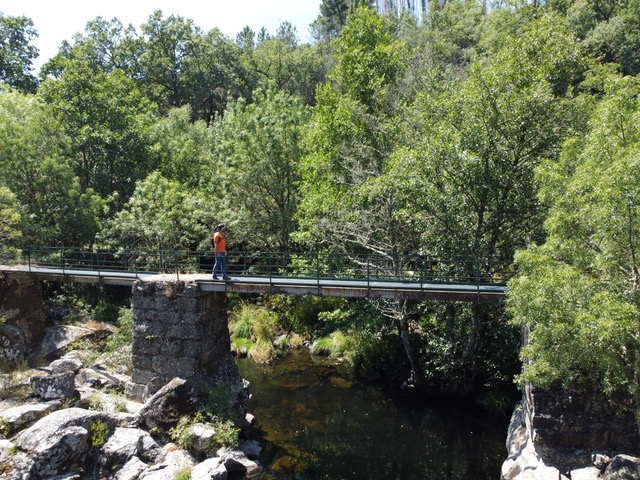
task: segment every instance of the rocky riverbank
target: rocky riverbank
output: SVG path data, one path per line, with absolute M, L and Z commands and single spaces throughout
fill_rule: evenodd
M 640 480 L 640 460 L 638 456 L 640 444 L 637 422 L 632 411 L 626 410 L 604 395 L 591 392 L 570 392 L 557 388 L 546 390 L 528 387 L 523 390 L 523 398 L 513 412 L 506 443 L 508 456 L 502 467 L 501 480 Z
M 84 364 L 80 352 L 73 351 L 41 368 L 1 376 L 0 389 L 3 399 L 0 405 L 0 479 L 24 480 L 55 479 L 172 480 L 177 478 L 192 479 L 226 479 L 229 474 L 255 473 L 261 468 L 257 459 L 261 449 L 257 442 L 241 441 L 236 448 L 221 447 L 216 429 L 206 422 L 195 422 L 182 432 L 180 442 L 172 442 L 170 433 L 181 417 L 196 410 L 201 401 L 192 382 L 176 378 L 143 403 L 126 398 L 123 392 L 130 377 L 118 370 L 119 359 L 99 358 L 89 365 Z M 77 342 L 77 329 L 71 328 L 69 332 Z M 123 358 L 131 354 L 125 350 L 117 353 Z M 244 421 L 240 428 L 250 425 L 249 415 Z M 56 337 L 66 337 L 57 330 Z M 60 340 L 52 348 L 60 348 Z

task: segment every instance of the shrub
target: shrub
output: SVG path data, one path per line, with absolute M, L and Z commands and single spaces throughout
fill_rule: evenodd
M 97 447 L 101 446 L 105 443 L 107 435 L 108 435 L 109 431 L 106 426 L 102 421 L 98 420 L 91 426 L 92 437 L 91 438 L 92 446 Z
M 267 363 L 272 360 L 276 357 L 276 353 L 273 344 L 269 341 L 259 340 L 254 343 L 249 352 L 249 356 L 253 359 L 258 363 Z
M 325 355 L 327 356 L 331 354 L 331 341 L 329 337 L 320 337 L 313 342 L 310 348 L 311 353 L 317 355 Z
M 132 308 L 120 307 L 118 315 L 118 320 L 119 332 L 110 335 L 105 346 L 105 352 L 114 352 L 126 345 L 131 345 L 132 341 L 132 337 L 133 317 Z
M 239 441 L 239 431 L 231 420 L 224 420 L 217 416 L 209 417 L 201 412 L 197 412 L 194 416 L 187 416 L 181 417 L 176 426 L 169 430 L 169 434 L 172 440 L 182 449 L 189 450 L 192 446 L 194 438 L 192 431 L 193 427 L 197 424 L 203 424 L 214 429 L 216 433 L 212 439 L 207 450 L 212 453 L 222 447 L 237 448 Z
M 255 342 L 260 340 L 272 342 L 275 339 L 280 328 L 278 322 L 278 316 L 274 313 L 245 303 L 233 311 L 230 318 L 231 328 L 234 338 L 240 338 L 251 339 Z
M 245 338 L 238 338 L 234 337 L 232 341 L 231 347 L 234 352 L 240 357 L 244 357 L 248 356 L 249 352 L 253 345 L 253 344 L 249 339 Z

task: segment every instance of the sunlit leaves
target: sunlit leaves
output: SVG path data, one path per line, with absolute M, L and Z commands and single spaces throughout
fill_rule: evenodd
M 31 72 L 32 62 L 38 55 L 38 49 L 30 43 L 37 37 L 37 33 L 33 26 L 32 20 L 23 16 L 19 17 L 5 16 L 0 11 L 0 81 L 5 83 L 24 92 L 35 92 L 38 82 Z
M 129 248 L 179 250 L 206 248 L 212 226 L 217 222 L 217 218 L 212 210 L 215 206 L 203 192 L 186 189 L 179 183 L 165 179 L 158 172 L 154 172 L 136 186 L 135 192 L 124 207 L 106 226 L 100 237 L 102 244 L 112 247 L 125 246 Z
M 217 156 L 225 162 L 220 167 L 220 179 L 227 187 L 224 205 L 218 202 L 218 207 L 225 206 L 230 220 L 236 225 L 235 231 L 236 239 L 254 248 L 273 250 L 289 251 L 292 245 L 290 236 L 296 227 L 294 218 L 299 202 L 299 162 L 304 153 L 302 137 L 309 121 L 309 111 L 299 99 L 284 92 L 277 92 L 273 85 L 268 89 L 255 91 L 253 104 L 247 104 L 243 99 L 230 103 L 224 117 L 213 125 Z
M 547 161 L 537 169 L 545 197 L 553 203 L 546 225 L 551 236 L 544 247 L 532 247 L 518 255 L 519 277 L 509 284 L 509 306 L 515 320 L 531 330 L 531 344 L 523 353 L 526 360 L 523 380 L 544 385 L 559 379 L 567 386 L 583 386 L 588 383 L 609 393 L 622 392 L 637 399 L 640 392 L 637 380 L 640 373 L 640 294 L 640 283 L 638 251 L 640 244 L 640 138 L 639 134 L 640 84 L 635 78 L 611 76 L 605 84 L 605 95 L 593 113 L 586 134 L 567 141 L 559 164 L 549 165 Z

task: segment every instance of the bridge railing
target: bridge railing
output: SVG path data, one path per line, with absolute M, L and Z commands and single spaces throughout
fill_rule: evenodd
M 230 276 L 286 277 L 310 279 L 354 280 L 429 283 L 451 283 L 504 285 L 514 273 L 512 261 L 496 258 L 466 256 L 450 257 L 433 257 L 421 255 L 401 255 L 395 256 L 360 254 L 316 253 L 275 253 L 231 252 L 227 260 L 227 271 Z M 0 263 L 27 265 L 31 268 L 53 268 L 64 272 L 81 271 L 92 271 L 100 273 L 125 272 L 139 275 L 157 273 L 211 273 L 215 258 L 211 252 L 201 251 L 194 252 L 161 250 L 111 249 L 53 247 L 5 247 L 0 253 Z

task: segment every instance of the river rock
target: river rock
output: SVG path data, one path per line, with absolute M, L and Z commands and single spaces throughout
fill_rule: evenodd
M 140 476 L 149 466 L 137 457 L 132 457 L 123 467 L 116 471 L 116 473 L 109 477 L 112 480 L 137 480 Z
M 60 373 L 62 374 L 35 376 L 30 378 L 30 383 L 37 396 L 45 400 L 54 399 L 59 399 L 72 398 L 76 396 L 75 389 L 74 375 L 72 372 Z
M 192 469 L 196 463 L 195 459 L 187 452 L 178 448 L 172 443 L 165 447 L 166 454 L 163 461 L 147 469 L 140 475 L 139 480 L 175 480 L 176 476 L 182 471 L 188 469 Z
M 221 458 L 217 457 L 213 457 L 206 460 L 195 467 L 191 473 L 191 480 L 227 480 L 228 476 L 228 473 Z
M 116 427 L 115 430 L 108 440 L 100 449 L 100 478 L 106 477 L 113 470 L 115 466 L 125 464 L 135 457 L 139 459 L 144 458 L 149 461 L 153 461 L 158 457 L 160 448 L 148 432 L 135 428 L 124 428 Z
M 68 357 L 66 356 L 62 358 L 54 361 L 49 365 L 49 367 L 54 375 L 70 372 L 77 374 L 83 366 L 82 361 L 76 357 Z
M 579 469 L 575 469 L 571 471 L 570 476 L 570 480 L 597 480 L 601 478 L 601 471 L 594 466 L 590 466 L 592 467 L 587 467 Z
M 640 458 L 627 455 L 617 455 L 607 467 L 604 476 L 606 480 L 637 480 L 640 476 Z
M 37 421 L 60 407 L 61 403 L 58 399 L 44 403 L 31 403 L 9 408 L 0 412 L 0 424 L 6 428 L 6 434 L 12 434 L 29 426 Z
M 249 474 L 257 472 L 260 468 L 258 463 L 249 459 L 243 451 L 235 451 L 225 447 L 220 449 L 216 452 L 216 456 L 221 457 L 227 472 L 245 472 Z
M 82 463 L 91 446 L 91 427 L 101 421 L 104 426 L 106 434 L 114 428 L 114 421 L 100 412 L 91 411 L 78 408 L 71 408 L 56 411 L 41 419 L 32 426 L 18 434 L 15 440 L 16 447 L 27 455 L 34 463 L 30 473 L 42 477 L 49 477 L 74 470 L 70 468 L 77 463 Z
M 188 433 L 190 437 L 192 449 L 199 454 L 206 455 L 210 453 L 214 444 L 214 440 L 216 433 L 215 429 L 211 426 L 203 423 L 196 423 L 190 428 Z
M 162 428 L 167 429 L 175 425 L 181 416 L 187 415 L 195 411 L 194 406 L 190 400 L 190 386 L 186 380 L 179 378 L 174 378 L 168 383 L 148 399 L 139 412 L 141 417 L 148 428 Z
M 239 445 L 239 449 L 249 458 L 254 460 L 258 458 L 262 450 L 262 448 L 258 442 L 253 440 L 242 440 Z

